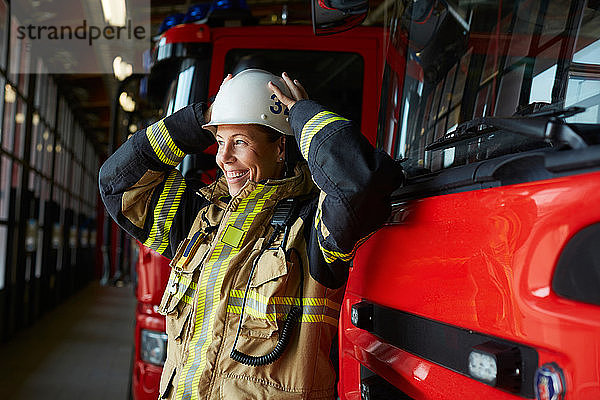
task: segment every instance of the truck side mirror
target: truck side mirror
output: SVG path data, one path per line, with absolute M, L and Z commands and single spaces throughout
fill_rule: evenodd
M 337 33 L 350 29 L 362 23 L 366 17 L 368 10 L 368 0 L 311 0 L 312 10 L 312 18 L 313 28 L 315 35 L 325 35 Z

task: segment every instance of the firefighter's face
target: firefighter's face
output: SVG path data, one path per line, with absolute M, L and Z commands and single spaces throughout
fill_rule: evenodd
M 216 137 L 218 148 L 216 159 L 218 165 L 223 171 L 227 181 L 230 195 L 235 196 L 248 180 L 259 182 L 266 179 L 276 179 L 282 177 L 285 139 L 281 138 L 271 142 L 268 134 L 261 128 L 255 125 L 219 125 L 217 128 Z

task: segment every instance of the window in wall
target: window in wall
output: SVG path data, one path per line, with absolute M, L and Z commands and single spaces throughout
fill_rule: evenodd
M 20 49 L 21 53 L 20 56 L 19 71 L 30 71 L 31 53 L 28 49 L 31 45 L 30 40 L 26 38 L 20 41 Z M 19 73 L 18 78 L 18 87 L 23 95 L 27 95 L 28 91 L 30 74 Z
M 569 14 L 569 5 L 570 1 L 542 1 L 542 7 L 540 10 L 540 14 L 542 14 L 543 21 L 541 24 L 540 38 L 538 47 L 540 48 L 545 46 L 550 42 L 556 40 L 557 36 L 562 34 L 567 28 L 567 21 Z
M 9 49 L 9 60 L 8 77 L 11 82 L 17 82 L 20 63 L 22 40 L 18 39 L 19 35 L 20 36 L 17 30 L 21 24 L 19 20 L 12 15 L 11 20 L 10 46 Z
M 57 89 L 56 85 L 51 77 L 48 78 L 47 87 L 46 101 L 47 107 L 42 108 L 43 115 L 46 120 L 50 126 L 54 126 L 56 121 L 57 94 Z
M 74 147 L 73 145 L 74 158 L 81 163 L 84 149 L 83 143 L 84 145 L 84 134 L 82 130 L 80 128 L 78 124 L 74 124 Z
M 45 205 L 46 201 L 50 200 L 50 181 L 44 178 L 41 179 L 40 204 L 40 211 L 39 216 L 40 214 L 39 220 L 43 222 L 45 217 L 45 212 L 46 208 Z
M 70 209 L 70 202 L 71 196 L 69 192 L 65 190 L 63 190 L 62 193 L 61 202 L 61 206 L 65 209 Z
M 579 41 L 578 46 L 585 46 L 574 53 L 573 62 L 584 64 L 600 65 L 600 39 L 593 41 L 588 36 L 586 40 L 583 35 L 578 38 Z
M 17 100 L 17 105 L 14 124 L 14 145 L 13 154 L 17 156 L 19 159 L 23 159 L 24 149 L 25 134 L 27 111 L 27 107 L 25 102 L 19 97 Z
M 527 0 L 529 1 L 516 2 L 515 6 L 516 10 L 512 24 L 513 26 L 509 35 L 509 43 L 505 58 L 506 60 L 505 65 L 509 67 L 528 55 L 531 47 L 534 43 L 539 41 L 539 35 L 534 34 L 541 4 L 539 0 Z M 500 57 L 503 56 L 501 52 Z
M 9 213 L 10 194 L 11 182 L 11 172 L 12 163 L 10 158 L 3 154 L 0 158 L 0 220 L 7 220 Z
M 23 168 L 21 164 L 17 162 L 13 162 L 12 173 L 12 186 L 13 188 L 17 188 L 21 186 Z
M 64 187 L 64 182 L 66 181 L 65 176 L 64 152 L 62 150 L 62 146 L 60 141 L 56 139 L 56 147 L 54 148 L 51 144 L 50 147 L 51 149 L 57 149 L 55 150 L 61 149 L 61 151 L 54 151 L 54 172 L 53 181 Z M 60 199 L 56 199 L 57 203 Z
M 39 110 L 43 110 L 46 106 L 46 98 L 48 86 L 48 77 L 42 60 L 38 59 L 37 63 L 36 88 L 34 98 L 34 107 Z
M 0 67 L 2 70 L 6 70 L 6 55 L 8 35 L 8 19 L 9 15 L 8 10 L 8 3 L 4 0 L 0 0 Z
M 6 89 L 6 80 L 4 76 L 5 75 L 0 74 L 0 127 L 3 127 L 1 123 L 3 114 L 4 114 L 4 106 L 5 108 L 7 94 Z M 17 97 L 14 97 L 14 92 L 10 92 L 12 93 L 8 93 L 9 100 L 11 100 L 15 101 Z M 0 141 L 4 140 L 3 139 L 2 135 L 0 133 Z
M 565 106 L 575 106 L 587 108 L 584 112 L 573 116 L 567 119 L 568 122 L 577 123 L 600 123 L 600 40 L 592 34 L 594 27 L 589 24 L 583 24 L 582 31 L 578 37 L 577 50 L 573 57 L 573 61 L 569 69 L 568 83 L 565 102 Z
M 16 111 L 18 95 L 15 88 L 9 84 L 5 84 L 5 93 L 4 116 L 2 140 L 2 148 L 9 153 L 13 153 L 14 135 L 14 130 Z
M 505 73 L 501 78 L 496 103 L 495 115 L 504 116 L 512 116 L 517 111 L 519 104 L 519 98 L 518 94 L 520 93 L 525 71 L 525 65 L 522 64 Z
M 61 132 L 61 136 L 63 147 L 69 152 L 73 152 L 73 143 L 74 145 L 73 138 L 73 117 L 68 109 L 65 117 L 64 126 Z
M 43 134 L 46 128 L 45 123 L 40 120 L 39 114 L 36 110 L 32 118 L 31 140 L 30 153 L 30 165 L 34 168 L 41 171 L 43 164 Z
M 75 171 L 72 153 L 69 151 L 65 151 L 63 146 L 63 150 L 59 151 L 63 159 L 63 172 L 62 183 L 64 187 L 68 190 L 70 189 Z M 69 206 L 66 202 L 64 206 Z
M 561 44 L 563 42 L 558 42 L 539 53 L 533 64 L 533 69 L 532 73 L 533 77 L 530 91 L 529 102 L 541 102 L 552 103 L 552 92 L 555 82 L 557 67 L 557 61 L 560 54 Z
M 53 191 L 53 198 L 52 200 L 62 207 L 62 190 L 60 187 L 56 186 L 54 186 Z
M 454 108 L 460 106 L 462 100 L 470 64 L 472 53 L 473 51 L 471 47 L 461 58 L 458 67 L 456 80 L 452 96 L 451 104 L 451 108 Z
M 53 193 L 53 199 L 59 206 L 59 211 L 60 213 L 58 222 L 56 222 L 54 228 L 53 228 L 56 232 L 56 240 L 53 244 L 53 247 L 58 250 L 57 257 L 56 270 L 61 272 L 63 261 L 63 253 L 62 249 L 65 244 L 63 241 L 63 231 L 65 228 L 65 213 L 64 206 L 62 202 L 63 198 L 63 194 L 61 189 L 55 186 Z
M 441 95 L 440 104 L 438 112 L 438 118 L 441 118 L 443 114 L 450 110 L 449 109 L 451 99 L 456 75 L 456 71 L 457 67 L 455 64 L 448 72 L 446 77 L 443 91 Z
M 600 73 L 595 76 L 591 76 L 583 71 L 571 71 L 569 79 L 565 102 L 565 107 L 575 106 L 580 107 L 584 107 L 586 111 L 569 118 L 569 122 L 576 123 L 600 123 Z
M 43 237 L 44 231 L 41 225 L 37 230 L 37 243 L 38 243 L 36 251 L 35 270 L 35 277 L 39 279 L 42 274 L 43 256 L 44 250 L 42 245 L 43 241 Z
M 35 172 L 32 170 L 30 170 L 28 176 L 28 190 L 35 193 L 37 198 L 39 195 L 39 190 L 37 194 L 35 189 L 39 188 L 39 175 Z
M 71 183 L 70 187 L 72 195 L 71 198 L 71 207 L 73 210 L 77 210 L 79 202 L 78 197 L 81 193 L 81 176 L 82 168 L 77 161 L 74 160 L 72 166 L 73 164 L 73 169 Z
M 49 177 L 52 176 L 53 156 L 53 148 L 54 134 L 45 124 L 42 133 L 42 139 L 41 146 L 37 145 L 35 150 L 41 152 L 42 172 L 45 175 Z
M 540 73 L 533 77 L 531 90 L 529 99 L 530 103 L 537 102 L 545 102 L 550 103 L 552 96 L 552 90 L 556 74 L 557 68 L 556 63 L 552 67 L 548 68 Z

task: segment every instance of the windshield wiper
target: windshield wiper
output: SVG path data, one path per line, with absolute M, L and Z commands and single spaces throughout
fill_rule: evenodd
M 523 116 L 503 117 L 483 117 L 472 119 L 461 124 L 454 130 L 439 140 L 428 145 L 425 150 L 436 150 L 447 148 L 456 143 L 469 139 L 480 137 L 498 131 L 507 131 L 533 138 L 543 140 L 549 143 L 565 143 L 574 149 L 580 149 L 588 146 L 581 136 L 562 119 L 586 111 L 581 107 L 570 107 L 565 109 L 539 112 Z

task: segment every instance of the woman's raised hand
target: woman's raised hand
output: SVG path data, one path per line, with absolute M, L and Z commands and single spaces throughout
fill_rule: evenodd
M 283 72 L 282 77 L 286 85 L 289 89 L 291 93 L 293 98 L 291 98 L 282 93 L 280 89 L 275 85 L 271 82 L 268 83 L 269 87 L 277 97 L 282 104 L 284 104 L 290 111 L 296 101 L 309 98 L 308 94 L 304 88 L 298 80 L 292 80 L 286 72 Z

